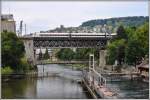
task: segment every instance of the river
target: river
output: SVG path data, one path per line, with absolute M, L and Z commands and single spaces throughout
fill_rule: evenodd
M 46 74 L 43 74 L 43 65 L 39 65 L 38 68 L 38 75 L 39 77 L 45 75 L 46 77 L 47 72 L 51 74 L 51 76 L 49 77 L 39 78 L 17 79 L 13 79 L 8 82 L 3 82 L 2 85 L 2 98 L 10 98 L 8 99 L 15 98 L 20 98 L 41 99 L 62 99 L 60 98 L 67 99 L 84 99 L 91 98 L 88 93 L 87 90 L 82 87 L 82 85 L 77 82 L 77 81 L 81 79 L 81 71 L 72 70 L 72 67 L 61 65 L 52 64 L 50 65 L 44 65 L 44 73 Z
M 81 79 L 81 75 L 82 75 L 81 71 L 74 70 L 73 71 L 71 66 L 68 66 L 53 64 L 49 65 L 38 65 L 38 74 L 39 78 L 37 78 L 11 79 L 10 81 L 6 82 L 2 82 L 2 95 L 1 93 L 2 98 L 13 99 L 11 98 L 26 99 L 24 98 L 31 99 L 90 99 L 92 98 L 87 91 L 82 85 L 77 82 L 77 81 Z M 128 81 L 124 82 L 109 82 L 106 84 L 110 87 L 115 89 L 118 93 L 118 98 L 132 98 L 132 99 L 136 98 L 147 99 L 149 96 L 149 88 L 148 84 L 142 82 L 132 81 Z M 49 75 L 50 73 L 49 77 L 39 77 L 45 75 L 46 76 L 48 72 Z M 43 73 L 44 70 L 44 75 Z
M 117 98 L 122 99 L 148 99 L 149 97 L 149 85 L 150 84 L 139 81 L 134 81 L 128 80 L 130 81 L 122 81 L 122 82 L 120 81 L 116 82 L 118 81 L 114 82 L 116 81 L 111 82 L 107 82 L 107 86 L 112 87 L 110 88 L 115 89 L 115 92 L 116 90 L 118 94 Z

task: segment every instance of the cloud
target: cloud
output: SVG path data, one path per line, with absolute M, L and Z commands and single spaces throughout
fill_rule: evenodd
M 103 18 L 117 17 L 126 16 L 144 16 L 148 15 L 148 2 L 126 2 L 128 1 L 120 2 L 116 1 L 116 2 L 107 1 L 107 2 L 102 1 L 96 2 L 97 1 L 92 2 L 88 1 L 89 2 L 77 2 L 69 1 L 71 2 L 65 1 L 62 2 L 58 1 L 57 2 L 51 1 L 25 1 L 3 1 L 2 4 L 2 13 L 8 13 L 10 7 L 10 12 L 14 14 L 14 17 L 18 24 L 19 22 L 22 18 L 27 25 L 28 31 L 29 33 L 32 32 L 43 30 L 47 30 L 51 28 L 51 29 L 57 27 L 61 24 L 65 25 L 66 26 L 77 26 L 81 24 L 83 22 L 89 20 Z

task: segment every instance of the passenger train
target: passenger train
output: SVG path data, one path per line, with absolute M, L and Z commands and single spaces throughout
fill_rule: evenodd
M 74 37 L 72 38 L 81 37 L 103 37 L 107 36 L 108 37 L 114 36 L 117 34 L 115 33 L 110 34 L 106 33 L 107 34 L 103 33 L 33 33 L 32 36 L 35 37 Z

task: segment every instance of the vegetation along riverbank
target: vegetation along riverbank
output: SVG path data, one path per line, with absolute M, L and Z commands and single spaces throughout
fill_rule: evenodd
M 2 52 L 2 64 L 1 71 L 2 77 L 4 76 L 8 76 L 16 74 L 20 74 L 25 75 L 25 73 L 30 72 L 28 71 L 33 70 L 33 68 L 27 61 L 25 55 L 25 48 L 23 42 L 17 37 L 15 33 L 11 32 L 9 32 L 5 31 L 1 33 L 1 37 L 2 41 L 1 43 L 2 49 L 1 48 Z

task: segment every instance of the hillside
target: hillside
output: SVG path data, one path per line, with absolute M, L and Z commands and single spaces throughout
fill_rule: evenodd
M 60 27 L 57 27 L 57 28 L 45 31 L 40 31 L 42 32 L 46 32 L 61 33 L 99 33 L 103 32 L 104 25 L 106 24 L 109 28 L 108 30 L 111 32 L 116 32 L 117 29 L 119 25 L 123 25 L 125 27 L 137 27 L 144 24 L 145 22 L 149 21 L 149 17 L 147 15 L 146 17 L 142 16 L 134 16 L 132 17 L 122 17 L 114 18 L 104 19 L 90 20 L 82 23 L 80 26 L 76 27 L 64 27 L 64 25 L 60 25 Z
M 107 24 L 105 25 L 113 26 L 113 28 L 117 27 L 118 26 L 121 24 L 126 27 L 129 26 L 134 27 L 135 26 L 136 27 L 143 24 L 145 21 L 149 21 L 149 17 L 147 16 L 143 17 L 145 16 L 134 16 L 132 17 L 120 17 L 116 18 L 102 19 L 90 20 L 82 23 L 80 27 L 87 27 L 88 26 L 93 27 L 97 25 L 102 25 Z

